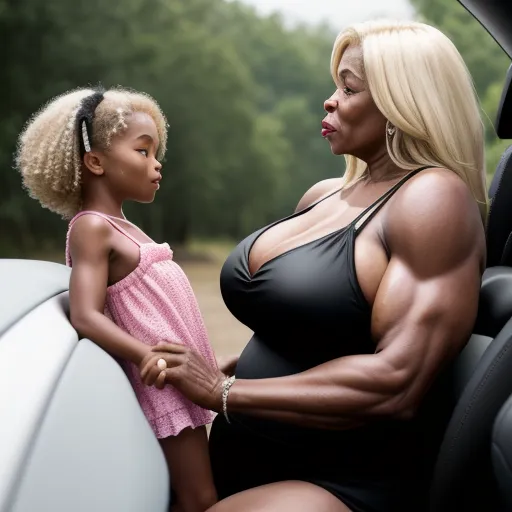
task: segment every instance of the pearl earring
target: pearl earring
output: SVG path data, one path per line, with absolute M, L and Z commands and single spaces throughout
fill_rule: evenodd
M 394 135 L 396 130 L 396 128 L 392 125 L 388 123 L 387 132 L 390 137 Z

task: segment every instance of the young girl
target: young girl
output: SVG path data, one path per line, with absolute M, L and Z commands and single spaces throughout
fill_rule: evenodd
M 212 365 L 216 363 L 192 289 L 183 271 L 172 259 L 173 253 L 168 244 L 158 244 L 124 218 L 122 207 L 126 200 L 148 203 L 153 201 L 162 177 L 162 166 L 159 161 L 166 151 L 166 120 L 157 103 L 148 95 L 118 88 L 106 91 L 81 89 L 57 97 L 33 117 L 20 137 L 17 161 L 26 188 L 43 206 L 70 220 L 66 248 L 67 265 L 72 266 L 70 289 L 70 314 L 72 324 L 82 336 L 89 338 L 120 360 L 132 384 L 144 413 L 161 444 L 170 468 L 171 482 L 176 495 L 173 511 L 202 512 L 217 501 L 211 473 L 205 425 L 212 421 L 212 413 L 193 404 L 168 385 L 162 391 L 143 384 L 138 366 L 157 342 L 178 340 L 196 347 Z

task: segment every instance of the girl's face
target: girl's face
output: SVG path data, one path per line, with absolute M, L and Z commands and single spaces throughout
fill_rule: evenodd
M 159 139 L 156 126 L 152 118 L 147 113 L 135 112 L 127 120 L 127 128 L 118 136 L 113 137 L 109 147 L 102 156 L 102 167 L 110 189 L 121 200 L 132 200 L 143 203 L 152 202 L 159 187 L 159 183 L 162 178 L 161 172 L 162 166 L 156 157 L 159 145 Z

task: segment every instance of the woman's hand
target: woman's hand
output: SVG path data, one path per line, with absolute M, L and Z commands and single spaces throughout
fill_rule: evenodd
M 217 364 L 220 371 L 227 376 L 231 376 L 235 374 L 237 363 L 238 363 L 239 355 L 231 355 L 229 356 L 221 356 L 217 358 Z
M 160 390 L 167 384 L 171 384 L 190 400 L 201 407 L 218 412 L 222 407 L 222 383 L 225 379 L 226 375 L 206 361 L 200 354 L 183 345 L 168 343 L 162 343 L 153 347 L 140 364 L 141 378 L 146 385 L 154 385 Z M 157 364 L 160 359 L 165 360 L 167 368 L 162 371 Z

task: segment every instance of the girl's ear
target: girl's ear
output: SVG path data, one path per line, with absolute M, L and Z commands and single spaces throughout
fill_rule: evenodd
M 95 175 L 100 176 L 104 174 L 104 171 L 101 160 L 100 155 L 93 151 L 90 151 L 84 154 L 84 163 L 87 169 Z

